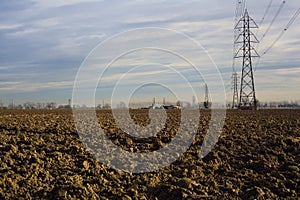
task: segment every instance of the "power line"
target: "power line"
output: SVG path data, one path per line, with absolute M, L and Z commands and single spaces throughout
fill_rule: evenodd
M 273 0 L 270 0 L 270 1 L 267 7 L 261 20 L 258 24 L 259 27 L 257 29 L 255 35 L 258 35 L 260 29 L 259 28 L 263 23 L 268 13 L 273 2 Z M 258 49 L 259 48 L 259 44 L 261 43 L 256 43 L 258 44 L 254 44 L 254 47 Z
M 234 24 L 234 31 L 233 50 L 232 73 L 232 78 L 237 77 L 237 73 L 235 67 L 236 64 L 235 53 L 237 50 L 238 44 L 235 42 L 240 34 L 242 29 L 237 29 L 235 28 L 239 22 L 240 20 L 243 16 L 245 8 L 245 1 L 247 0 L 237 0 L 236 2 L 236 6 Z M 228 88 L 230 88 L 230 85 L 233 84 L 231 87 L 231 88 L 235 88 L 235 82 L 233 81 L 229 83 Z M 237 91 L 233 91 L 233 98 L 235 98 L 237 93 L 235 92 Z M 236 102 L 237 104 L 238 102 L 238 98 Z
M 245 6 L 245 1 L 243 0 L 237 0 L 236 3 L 236 9 L 235 14 L 234 27 L 236 26 L 243 14 Z M 241 30 L 242 29 L 234 29 L 234 40 L 235 42 L 236 40 L 238 35 L 240 34 Z M 234 53 L 233 55 L 233 59 L 232 68 L 233 72 L 235 72 L 235 64 Z M 234 41 L 233 45 L 233 53 L 236 52 L 237 45 Z
M 235 19 L 235 24 L 237 21 L 242 15 L 244 2 L 243 0 L 242 0 L 237 0 L 236 3 Z
M 284 6 L 286 2 L 287 1 L 282 1 L 282 2 L 279 7 L 270 24 L 264 33 L 261 39 L 260 38 L 260 43 L 258 43 L 256 47 L 258 51 L 259 47 L 259 46 L 264 38 L 267 34 L 271 28 L 281 11 Z M 259 24 L 261 25 L 264 21 L 267 14 L 268 13 L 273 2 L 273 0 L 270 0 L 270 1 L 262 19 Z M 260 61 L 262 55 L 258 57 L 256 62 L 254 66 L 254 70 L 255 72 L 258 65 L 259 65 Z
M 268 48 L 264 51 L 262 55 L 265 55 L 281 38 L 284 34 L 294 22 L 299 15 L 300 13 L 300 7 L 292 17 L 288 23 L 282 31 L 278 36 Z
M 288 29 L 293 23 L 299 15 L 300 13 L 300 8 L 299 8 L 290 20 L 288 24 L 286 25 L 285 29 Z
M 270 1 L 267 7 L 261 20 L 258 24 L 258 26 L 261 26 L 263 23 L 266 17 L 269 12 L 271 6 L 273 2 L 273 0 L 270 0 Z M 259 46 L 260 43 L 259 42 L 256 46 L 255 44 L 255 48 L 257 48 L 258 50 Z M 255 35 L 258 35 L 259 29 L 259 27 L 256 31 Z
M 265 18 L 266 17 L 273 2 L 273 0 L 270 0 L 270 1 L 263 16 L 263 17 L 259 23 L 260 26 L 263 22 L 264 22 Z
M 236 3 L 235 17 L 234 22 L 234 26 L 235 28 L 237 24 L 242 16 L 243 16 L 246 2 L 246 0 L 237 0 Z M 233 58 L 232 69 L 233 73 L 236 72 L 235 67 L 235 61 L 234 56 L 237 48 L 237 44 L 234 42 L 233 43 Z M 234 41 L 236 41 L 237 37 L 240 35 L 241 29 L 236 29 L 234 28 Z
M 245 15 L 244 14 L 244 12 L 246 8 L 246 4 L 247 4 L 246 0 L 244 0 L 242 6 L 242 12 L 241 16 Z
M 270 1 L 267 7 L 261 20 L 258 24 L 258 26 L 261 26 L 263 23 L 268 13 L 273 2 L 273 0 L 270 0 Z M 256 34 L 257 35 L 258 35 L 259 29 L 257 29 Z
M 279 14 L 284 6 L 286 1 L 283 1 L 277 11 L 270 24 L 264 33 L 261 39 L 259 40 L 262 41 L 269 31 L 277 18 Z
M 300 13 L 300 8 L 298 8 L 298 9 L 289 21 L 285 27 L 278 36 L 265 51 L 264 50 L 260 57 L 258 57 L 257 62 L 256 62 L 254 71 L 256 71 L 256 67 L 259 65 L 261 57 L 271 50 L 275 44 L 279 41 L 284 34 L 290 27 L 294 22 L 299 15 Z

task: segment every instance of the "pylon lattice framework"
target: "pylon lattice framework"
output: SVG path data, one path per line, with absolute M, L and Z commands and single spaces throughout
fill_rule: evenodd
M 250 29 L 255 28 L 259 28 L 255 22 L 249 15 L 247 9 L 246 9 L 244 14 L 242 18 L 238 22 L 235 29 L 243 29 L 235 41 L 236 44 L 243 44 L 236 53 L 235 58 L 243 58 L 242 66 L 242 70 L 240 90 L 239 105 L 237 106 L 241 109 L 257 109 L 257 102 L 255 92 L 255 87 L 252 66 L 252 57 L 260 57 L 256 51 L 251 44 L 254 43 L 258 43 L 259 41 L 251 31 Z
M 205 84 L 205 93 L 204 104 L 204 108 L 208 109 L 209 107 L 210 109 L 210 106 L 209 93 L 207 84 Z
M 238 100 L 239 102 L 238 95 L 238 75 L 235 71 L 232 75 L 232 83 L 233 97 L 232 104 L 232 108 L 237 108 L 238 106 Z

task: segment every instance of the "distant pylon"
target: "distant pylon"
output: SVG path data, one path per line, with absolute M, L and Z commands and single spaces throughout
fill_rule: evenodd
M 155 97 L 153 97 L 152 106 L 155 106 L 156 102 L 155 101 Z
M 209 98 L 209 93 L 207 84 L 205 84 L 205 93 L 204 104 L 204 108 L 208 109 L 210 107 Z
M 196 105 L 196 98 L 193 94 L 192 99 L 192 107 L 195 107 Z
M 238 95 L 238 75 L 235 71 L 232 75 L 232 85 L 233 95 L 232 108 L 237 108 L 238 106 L 238 100 L 239 102 Z
M 255 92 L 255 87 L 252 66 L 252 57 L 260 57 L 256 51 L 251 44 L 254 43 L 258 43 L 257 39 L 250 29 L 254 28 L 258 28 L 257 24 L 254 21 L 249 15 L 247 9 L 246 9 L 244 14 L 242 18 L 240 19 L 234 29 L 242 29 L 242 31 L 239 35 L 235 41 L 235 43 L 241 43 L 243 44 L 239 49 L 234 58 L 243 58 L 242 66 L 242 70 L 240 90 L 239 105 L 237 106 L 241 109 L 257 109 L 257 102 Z

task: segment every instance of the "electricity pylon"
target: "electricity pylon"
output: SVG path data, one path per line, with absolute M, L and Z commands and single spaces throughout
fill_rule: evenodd
M 208 87 L 206 83 L 205 85 L 205 92 L 204 105 L 203 103 L 204 107 L 205 108 L 207 109 L 210 108 L 209 95 Z
M 239 101 L 238 96 L 238 75 L 235 71 L 232 75 L 232 83 L 233 97 L 232 104 L 232 108 L 237 108 L 238 106 Z
M 240 19 L 234 29 L 243 29 L 235 41 L 237 44 L 241 43 L 242 45 L 236 53 L 235 58 L 243 58 L 242 67 L 242 72 L 241 79 L 239 103 L 238 107 L 241 109 L 257 109 L 257 102 L 255 92 L 255 87 L 252 66 L 252 57 L 260 57 L 256 51 L 251 44 L 259 42 L 255 35 L 249 30 L 253 28 L 259 28 L 255 22 L 249 15 L 247 9 L 246 9 L 244 14 L 242 18 Z
M 238 75 L 235 68 L 236 62 L 235 53 L 237 50 L 239 44 L 235 42 L 237 38 L 238 38 L 242 31 L 243 30 L 239 28 L 235 28 L 239 21 L 242 16 L 243 16 L 246 2 L 244 1 L 246 0 L 236 0 L 236 7 L 234 23 L 234 39 L 233 50 L 234 54 L 233 54 L 232 73 L 232 88 L 231 88 L 233 92 L 232 94 L 233 99 L 232 100 L 232 108 L 237 108 L 239 103 L 238 94 L 238 83 L 237 78 L 238 80 Z

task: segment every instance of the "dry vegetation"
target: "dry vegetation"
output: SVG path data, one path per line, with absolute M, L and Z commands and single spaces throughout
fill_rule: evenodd
M 222 198 L 259 199 L 291 198 L 296 199 L 300 197 L 300 159 L 299 155 L 300 137 L 300 110 L 269 110 L 247 111 L 228 111 L 223 132 L 215 148 L 203 159 L 198 159 L 198 153 L 208 126 L 210 115 L 208 111 L 201 111 L 201 118 L 198 134 L 189 150 L 174 163 L 156 172 L 141 174 L 134 174 L 112 169 L 100 163 L 89 153 L 81 142 L 75 128 L 71 111 L 26 111 L 0 110 L 0 199 L 26 198 L 91 199 L 180 199 L 187 198 L 196 199 L 208 197 L 218 199 Z M 180 111 L 168 111 L 167 127 L 155 137 L 144 140 L 139 140 L 124 133 L 115 125 L 110 111 L 99 111 L 98 116 L 101 125 L 111 140 L 116 144 L 129 151 L 153 151 L 171 141 L 178 127 Z M 138 124 L 147 125 L 149 121 L 146 111 L 137 110 L 131 112 L 131 115 Z

